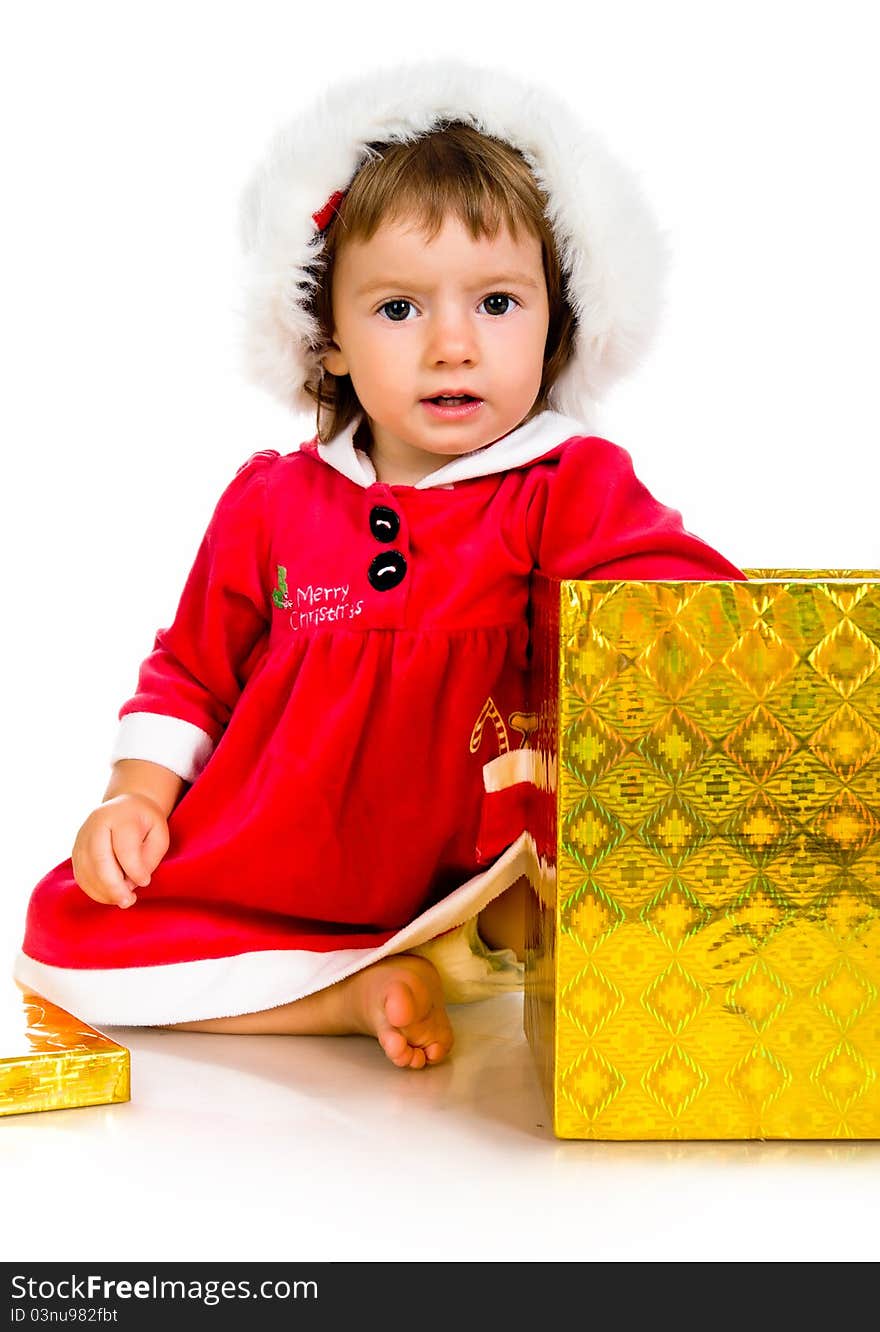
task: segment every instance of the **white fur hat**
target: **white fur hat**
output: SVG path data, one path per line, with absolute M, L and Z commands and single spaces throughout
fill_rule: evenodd
M 632 178 L 555 95 L 508 73 L 446 57 L 379 69 L 327 88 L 310 107 L 278 131 L 243 193 L 240 231 L 245 255 L 244 351 L 247 374 L 293 409 L 312 414 L 316 406 L 302 386 L 318 375 L 320 330 L 304 304 L 316 281 L 307 269 L 321 249 L 320 230 L 332 214 L 332 197 L 347 187 L 370 154 L 367 144 L 411 141 L 434 129 L 441 120 L 458 119 L 519 149 L 549 200 L 547 213 L 566 280 L 565 292 L 577 319 L 573 356 L 550 391 L 549 407 L 589 424 L 594 406 L 611 383 L 634 367 L 653 338 L 658 321 L 668 249 Z

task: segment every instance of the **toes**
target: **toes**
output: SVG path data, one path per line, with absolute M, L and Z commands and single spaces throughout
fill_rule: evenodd
M 389 1059 L 396 1063 L 405 1055 L 407 1055 L 411 1047 L 402 1032 L 394 1028 L 389 1028 L 377 1034 L 379 1042 Z
M 452 1040 L 444 1042 L 436 1041 L 423 1048 L 428 1063 L 438 1063 L 448 1054 L 452 1046 Z
M 418 1069 L 440 1062 L 450 1050 L 453 1042 L 452 1027 L 444 1010 L 439 985 L 432 987 L 429 976 L 422 975 L 418 964 L 403 975 L 388 979 L 381 995 L 377 1034 L 380 1044 L 389 1060 L 397 1066 Z
M 411 1046 L 400 1032 L 394 1030 L 390 1030 L 379 1035 L 379 1041 L 386 1055 L 395 1066 L 401 1068 L 423 1068 L 428 1061 L 424 1050 L 420 1047 Z
M 428 1059 L 427 1051 L 416 1045 L 412 1045 L 401 1032 L 395 1029 L 389 1029 L 378 1035 L 379 1042 L 389 1060 L 398 1067 L 422 1068 L 429 1062 L 434 1062 Z
M 401 980 L 394 980 L 387 987 L 384 1006 L 387 1019 L 396 1028 L 407 1028 L 428 1016 L 431 1008 L 430 996 L 424 993 L 417 997 L 413 990 L 412 986 Z

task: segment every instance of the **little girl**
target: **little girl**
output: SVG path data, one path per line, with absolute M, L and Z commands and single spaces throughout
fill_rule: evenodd
M 743 579 L 745 574 L 692 533 L 637 480 L 627 451 L 588 430 L 600 392 L 635 363 L 655 327 L 663 246 L 632 184 L 561 102 L 498 71 L 443 59 L 375 73 L 335 88 L 276 138 L 244 196 L 249 369 L 294 410 L 317 408 L 317 434 L 288 453 L 260 450 L 241 465 L 218 500 L 169 628 L 160 630 L 120 716 L 110 785 L 77 834 L 71 857 L 45 875 L 32 892 L 16 979 L 90 1023 L 249 1033 L 373 1033 L 394 1065 L 417 1069 L 444 1059 L 454 1040 L 445 1005 L 522 987 L 532 723 L 527 694 L 530 574 L 572 579 Z

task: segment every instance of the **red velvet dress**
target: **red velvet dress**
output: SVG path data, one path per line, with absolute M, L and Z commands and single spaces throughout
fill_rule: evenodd
M 120 733 L 112 758 L 137 757 L 165 763 L 190 782 L 169 818 L 170 846 L 133 908 L 94 903 L 75 883 L 70 858 L 48 872 L 32 891 L 16 976 L 87 1021 L 108 1025 L 176 1022 L 253 1011 L 291 1001 L 467 919 L 524 872 L 524 806 L 529 770 L 526 682 L 529 578 L 535 568 L 559 578 L 742 579 L 745 574 L 682 525 L 681 514 L 657 501 L 635 476 L 628 452 L 555 412 L 546 412 L 485 448 L 446 465 L 414 486 L 379 484 L 367 456 L 352 445 L 356 422 L 326 446 L 312 439 L 290 454 L 258 452 L 240 467 L 216 505 L 170 626 L 158 632 L 133 694 L 120 708 Z

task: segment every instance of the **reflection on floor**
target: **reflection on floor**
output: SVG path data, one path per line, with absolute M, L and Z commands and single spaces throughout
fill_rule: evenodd
M 514 994 L 451 1009 L 457 1044 L 446 1063 L 421 1071 L 395 1069 L 372 1038 L 208 1035 L 135 1028 L 107 1029 L 131 1054 L 131 1101 L 120 1104 L 10 1116 L 0 1123 L 4 1186 L 15 1207 L 6 1211 L 0 1237 L 7 1260 L 106 1260 L 503 1260 L 872 1260 L 876 1258 L 875 1198 L 880 1179 L 880 1145 L 873 1143 L 608 1143 L 559 1141 L 553 1137 L 522 1025 L 522 1000 Z

